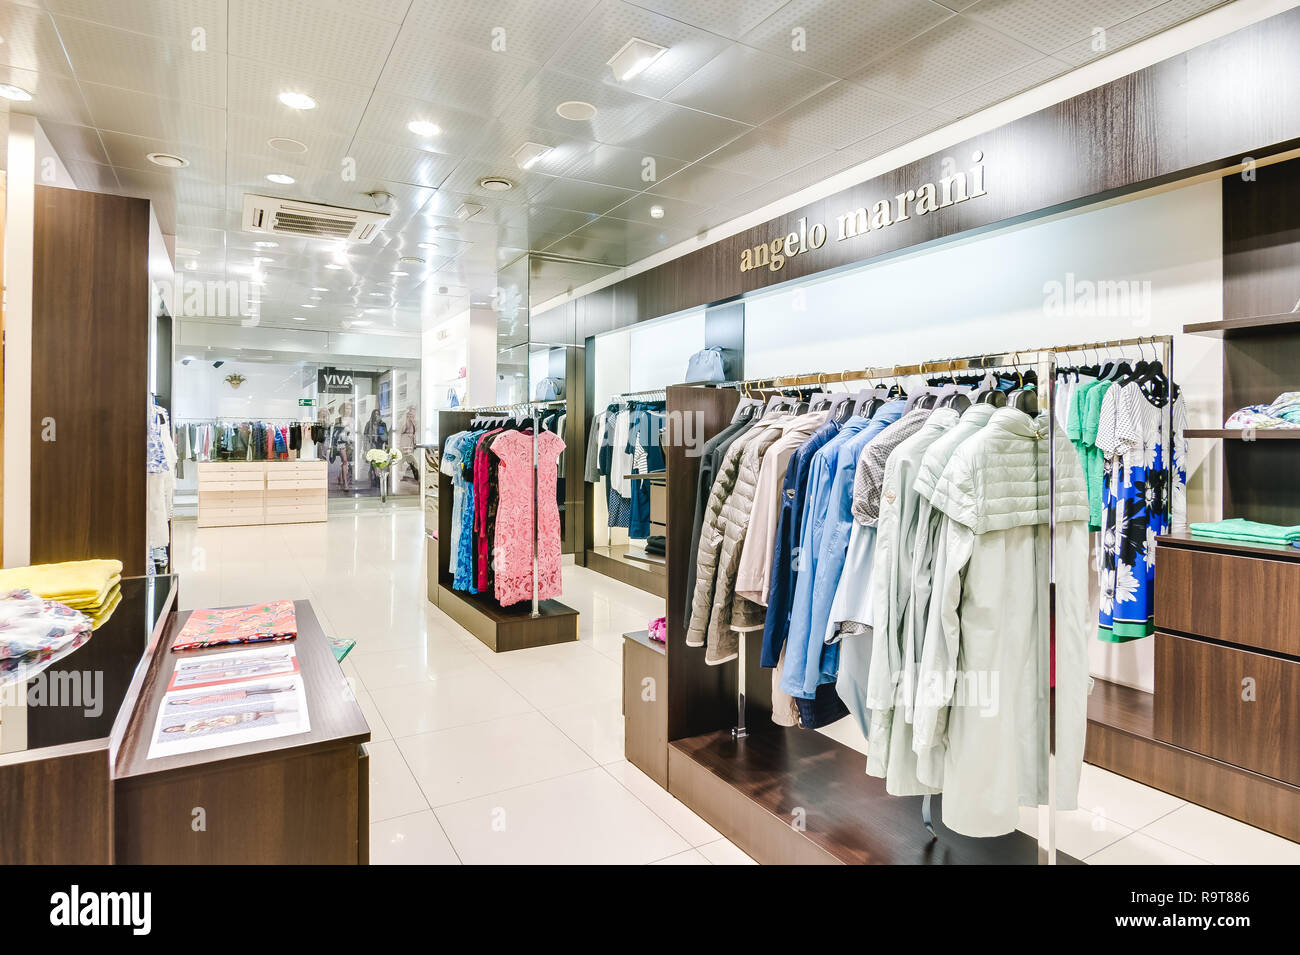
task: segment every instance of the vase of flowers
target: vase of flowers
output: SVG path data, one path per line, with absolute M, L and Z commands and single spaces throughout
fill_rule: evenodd
M 381 499 L 381 503 L 386 503 L 386 499 L 388 487 L 388 479 L 390 471 L 403 457 L 401 452 L 396 449 L 373 449 L 366 452 L 365 460 L 379 471 Z

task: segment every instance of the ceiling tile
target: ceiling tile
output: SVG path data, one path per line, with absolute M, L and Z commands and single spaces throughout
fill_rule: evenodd
M 273 119 L 285 130 L 277 135 L 303 140 L 294 131 L 299 128 L 316 129 L 350 136 L 354 134 L 360 122 L 371 92 L 368 87 L 332 79 L 318 77 L 262 62 L 232 57 L 230 61 L 229 92 L 228 104 L 231 112 Z M 296 110 L 281 104 L 278 99 L 279 94 L 286 91 L 306 93 L 316 99 L 318 106 L 310 110 Z
M 363 13 L 366 4 L 332 2 L 328 0 L 229 0 L 230 54 L 295 72 L 337 79 L 369 87 L 373 86 L 397 36 L 398 25 Z
M 730 44 L 724 38 L 619 0 L 602 0 L 599 6 L 579 25 L 570 38 L 548 62 L 548 66 L 587 79 L 593 79 L 632 92 L 657 98 L 662 97 L 723 51 Z M 618 82 L 607 62 L 633 36 L 663 46 L 668 50 L 640 74 L 625 82 Z
M 1045 57 L 984 85 L 936 106 L 935 111 L 950 121 L 966 116 L 1043 83 L 1071 69 L 1070 65 L 1054 57 Z
M 42 119 L 79 125 L 90 125 L 93 121 L 81 90 L 73 78 L 52 72 L 37 73 L 11 67 L 0 67 L 0 81 L 17 86 L 31 93 L 33 97 L 32 101 L 7 103 L 8 109 L 15 113 L 38 116 Z
M 963 15 L 999 31 L 1043 53 L 1051 53 L 1075 42 L 1090 38 L 1094 29 L 1108 27 L 1137 15 L 1158 4 L 1159 0 L 1092 0 L 1085 4 L 1055 0 L 981 0 L 965 10 Z
M 379 178 L 433 188 L 438 187 L 454 169 L 458 161 L 453 157 L 423 150 L 409 149 L 394 145 L 359 140 L 353 143 L 350 154 L 356 163 L 356 171 L 359 178 Z
M 538 70 L 537 64 L 524 58 L 493 52 L 486 47 L 472 46 L 422 35 L 419 31 L 403 29 L 378 81 L 380 90 L 447 106 L 475 114 L 485 120 L 495 119 Z
M 95 124 L 98 128 L 217 150 L 225 149 L 226 112 L 222 109 L 194 105 L 137 92 L 84 82 L 81 86 Z
M 649 194 L 685 200 L 707 207 L 757 187 L 765 182 L 764 178 L 746 175 L 740 172 L 713 167 L 697 162 L 654 184 L 648 190 Z
M 548 176 L 565 176 L 583 178 L 577 171 L 586 167 L 586 158 L 598 144 L 591 141 L 538 128 L 493 122 L 485 131 L 483 137 L 468 154 L 470 158 L 489 167 L 498 174 L 517 180 L 517 173 Z M 545 154 L 526 170 L 520 170 L 513 156 L 526 141 L 550 147 L 550 151 Z
M 794 138 L 817 142 L 840 148 L 887 128 L 920 111 L 915 104 L 845 81 L 841 81 L 792 107 L 766 124 L 768 129 L 781 129 Z
M 515 205 L 525 203 L 547 189 L 554 180 L 552 177 L 511 167 L 503 168 L 498 164 L 491 164 L 473 160 L 460 160 L 441 187 L 454 193 L 469 196 L 472 201 L 482 204 L 483 200 L 492 200 L 502 205 Z M 503 191 L 487 190 L 478 185 L 479 179 L 497 176 L 505 177 L 514 183 L 514 188 Z
M 964 15 L 949 19 L 860 71 L 852 79 L 876 90 L 926 106 L 931 106 L 982 85 L 1040 58 L 1038 51 L 967 19 Z
M 497 221 L 504 232 L 513 234 L 516 238 L 520 236 L 550 235 L 561 237 L 589 223 L 592 218 L 590 214 L 535 205 L 531 205 L 502 211 Z
M 661 156 L 649 155 L 640 150 L 633 150 L 607 145 L 599 145 L 584 156 L 574 168 L 562 174 L 568 177 L 629 189 L 644 189 L 682 169 L 687 164 L 683 161 Z
M 190 165 L 178 171 L 216 181 L 225 177 L 225 155 L 223 150 L 201 150 L 173 141 L 147 138 L 111 131 L 101 133 L 110 164 L 120 167 L 155 173 L 166 172 L 163 168 L 152 164 L 147 158 L 148 154 L 158 152 L 179 155 L 188 160 Z
M 299 114 L 262 117 L 241 113 L 230 113 L 228 119 L 228 147 L 231 152 L 264 157 L 268 160 L 279 159 L 316 168 L 340 169 L 342 160 L 348 155 L 348 146 L 352 137 L 348 134 L 330 132 L 306 120 Z M 277 149 L 270 145 L 271 138 L 288 138 L 296 140 L 307 147 L 306 153 Z
M 169 98 L 203 106 L 222 107 L 226 105 L 226 57 L 217 52 L 194 52 L 187 42 L 162 39 L 72 18 L 57 17 L 56 23 L 69 59 L 79 81 L 95 83 L 148 93 L 166 92 Z
M 603 241 L 581 233 L 576 233 L 558 240 L 544 250 L 550 254 L 562 255 L 600 263 L 613 267 L 621 267 L 627 264 L 629 260 L 625 242 Z
M 100 0 L 43 0 L 45 7 L 52 13 L 108 25 L 119 29 L 162 38 L 192 46 L 201 45 L 209 53 L 226 51 L 227 0 L 114 0 L 110 4 Z
M 734 44 L 669 93 L 665 99 L 678 104 L 753 125 L 759 124 L 834 82 L 835 78 L 827 74 L 807 69 L 739 44 Z
M 737 39 L 787 3 L 789 0 L 630 0 L 634 5 L 732 39 Z
M 537 193 L 534 199 L 539 204 L 555 208 L 602 215 L 632 197 L 635 193 L 629 190 L 571 179 L 556 179 L 544 189 Z
M 1226 0 L 1169 0 L 1145 12 L 1107 28 L 1104 37 L 1091 36 L 1052 52 L 1056 58 L 1072 66 L 1078 66 L 1170 28 L 1211 9 L 1223 5 Z
M 605 217 L 634 222 L 663 231 L 677 231 L 682 228 L 681 224 L 693 217 L 703 214 L 713 203 L 695 203 L 684 200 L 642 193 L 609 211 Z M 652 211 L 655 207 L 663 211 L 662 217 L 656 218 Z
M 440 41 L 447 40 L 540 63 L 552 55 L 599 0 L 546 0 L 545 4 L 530 0 L 496 0 L 486 3 L 476 0 L 415 0 L 405 20 L 403 30 Z
M 0 64 L 24 70 L 71 76 L 73 71 L 69 64 L 53 22 L 47 14 L 31 7 L 0 3 L 0 35 L 5 40 L 0 46 Z
M 119 192 L 119 185 L 113 169 L 109 166 L 73 160 L 65 160 L 64 164 L 79 190 L 113 194 Z
M 473 146 L 483 138 L 485 117 L 444 105 L 406 97 L 378 90 L 370 99 L 357 132 L 358 138 L 366 139 L 456 156 L 468 155 Z M 408 129 L 408 124 L 416 120 L 436 123 L 441 132 L 433 136 L 418 135 Z
M 792 0 L 740 39 L 746 44 L 794 61 L 802 65 L 841 77 L 848 77 L 858 72 L 863 65 L 883 56 L 953 15 L 947 8 L 929 0 L 894 0 L 865 3 L 860 0 Z
M 531 80 L 503 113 L 501 119 L 502 123 L 532 126 L 596 142 L 610 142 L 619 131 L 628 129 L 655 101 L 609 85 L 589 81 L 552 70 L 544 70 Z M 556 106 L 569 100 L 590 103 L 597 111 L 592 119 L 579 121 L 565 119 L 556 113 Z
M 707 156 L 707 164 L 719 168 L 767 178 L 778 176 L 783 172 L 800 166 L 832 151 L 828 146 L 792 138 L 780 129 L 758 128 Z
M 849 146 L 843 151 L 855 156 L 854 163 L 865 161 L 918 138 L 943 126 L 948 121 L 941 115 L 932 111 L 925 111 Z
M 668 103 L 656 102 L 650 104 L 644 111 L 631 118 L 625 128 L 610 130 L 606 142 L 626 148 L 645 150 L 647 154 L 668 156 L 686 161 L 694 161 L 752 129 L 749 125 Z

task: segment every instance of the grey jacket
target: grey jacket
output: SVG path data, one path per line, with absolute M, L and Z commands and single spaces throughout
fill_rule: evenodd
M 697 579 L 686 643 L 706 647 L 706 664 L 717 665 L 735 658 L 738 652 L 738 638 L 732 627 L 762 626 L 765 614 L 763 607 L 735 594 L 736 578 L 763 454 L 783 433 L 780 428 L 759 426 L 738 438 L 728 450 L 711 493 L 697 556 Z

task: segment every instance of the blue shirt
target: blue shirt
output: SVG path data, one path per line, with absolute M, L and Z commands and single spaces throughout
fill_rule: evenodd
M 813 587 L 818 571 L 817 563 L 835 465 L 839 447 L 870 425 L 870 419 L 855 415 L 844 423 L 837 434 L 813 455 L 810 465 L 796 553 L 791 553 L 797 574 L 792 599 L 781 688 L 793 697 L 811 699 L 815 696 L 815 684 L 811 692 L 803 689 L 803 674 L 807 664 L 811 631 Z M 820 661 L 820 642 L 819 638 L 817 655 Z
M 801 528 L 808 477 L 813 457 L 841 429 L 841 424 L 832 419 L 815 432 L 791 456 L 784 479 L 770 577 L 769 590 L 760 663 L 763 667 L 776 668 L 788 632 L 792 597 L 795 590 L 798 570 L 794 558 Z
M 907 401 L 900 399 L 882 405 L 867 427 L 839 447 L 817 561 L 818 575 L 814 582 L 808 656 L 804 678 L 804 688 L 815 693 L 818 683 L 834 683 L 838 672 L 840 646 L 839 642 L 825 643 L 833 601 L 845 563 L 854 518 L 852 514 L 853 491 L 859 459 L 864 448 L 878 435 L 902 416 Z M 863 587 L 869 586 L 869 580 L 857 582 Z M 820 643 L 821 653 L 815 652 Z

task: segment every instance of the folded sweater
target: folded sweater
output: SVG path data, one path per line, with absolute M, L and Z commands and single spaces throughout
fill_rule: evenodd
M 1300 525 L 1289 527 L 1256 522 L 1240 519 L 1230 519 L 1216 522 L 1190 523 L 1189 530 L 1193 535 L 1207 538 L 1269 544 L 1286 545 L 1300 540 Z

